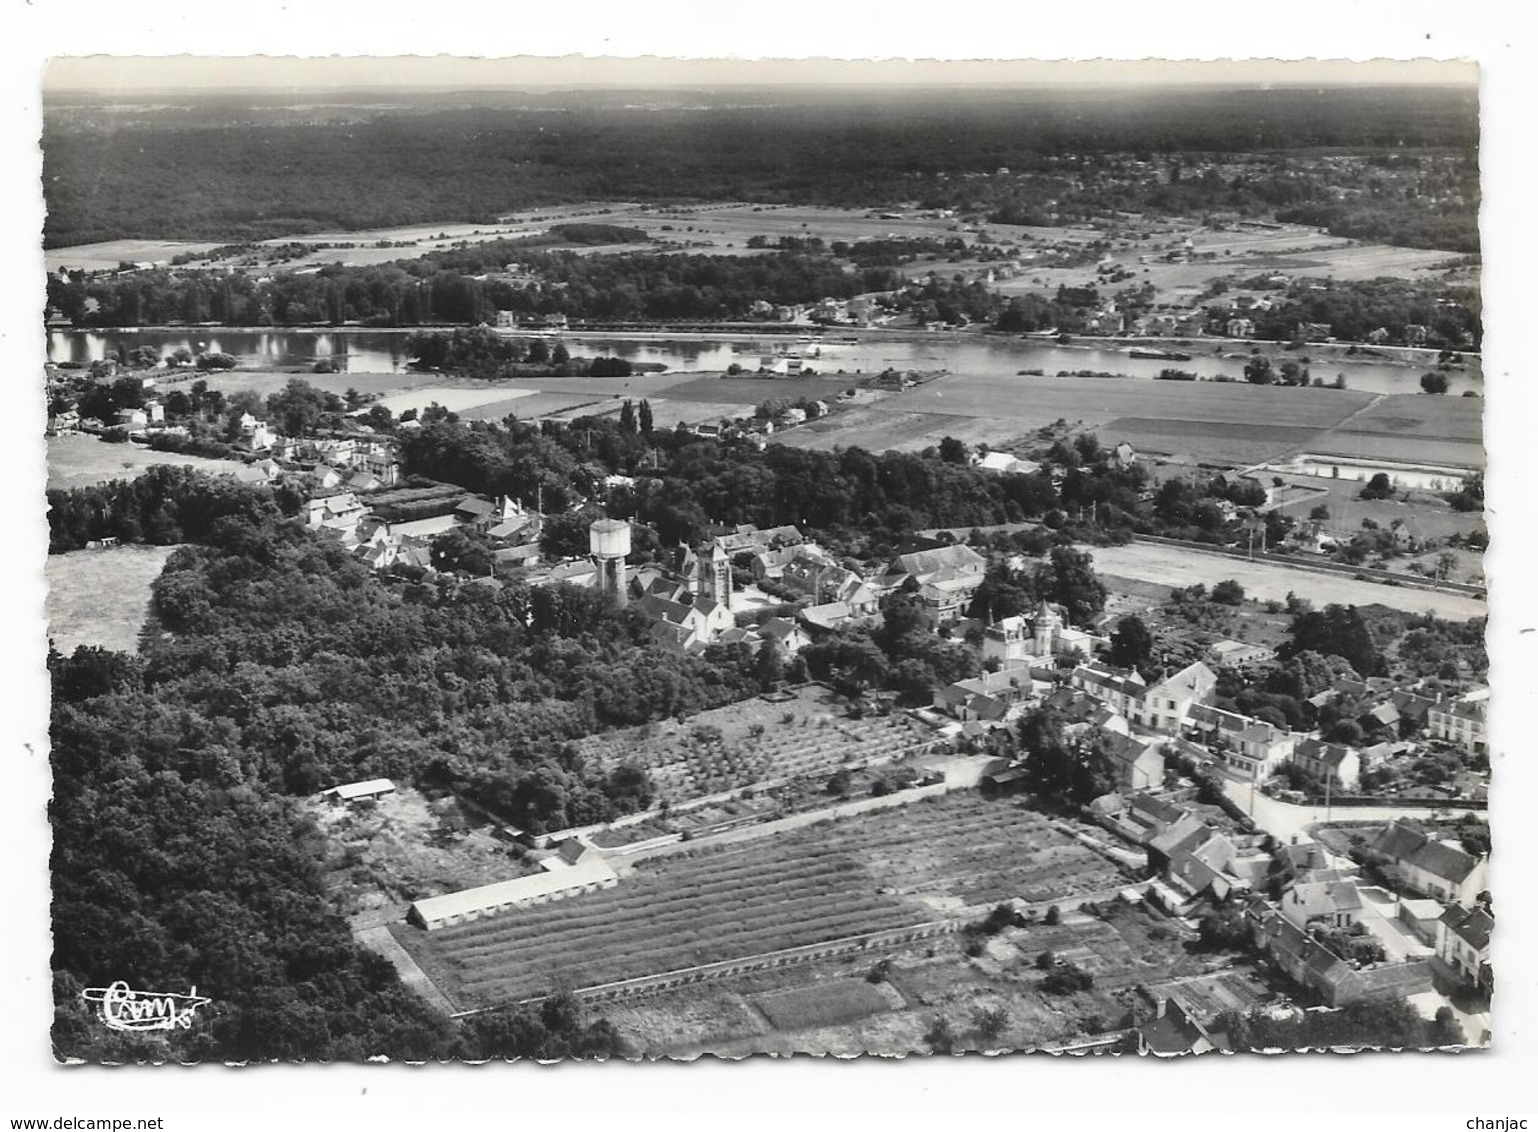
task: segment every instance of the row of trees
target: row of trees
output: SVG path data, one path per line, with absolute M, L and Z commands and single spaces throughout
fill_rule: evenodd
M 557 315 L 598 320 L 744 318 L 755 301 L 792 305 L 897 288 L 903 280 L 891 267 L 870 267 L 848 273 L 828 254 L 778 253 L 746 257 L 636 253 L 586 255 L 568 252 L 531 252 L 512 241 L 491 241 L 461 252 L 431 252 L 420 258 L 360 267 L 329 266 L 312 273 L 279 272 L 271 276 L 165 268 L 115 275 L 48 277 L 48 302 L 79 327 L 212 322 L 236 327 L 356 323 L 381 326 L 491 323 L 500 309 L 525 317 Z M 510 260 L 521 262 L 518 277 L 502 273 Z

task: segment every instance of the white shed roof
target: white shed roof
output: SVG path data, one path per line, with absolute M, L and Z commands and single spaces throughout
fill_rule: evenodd
M 352 800 L 395 791 L 396 787 L 392 780 L 385 777 L 337 786 L 323 792 L 328 795 L 333 794 L 344 800 Z
M 578 864 L 552 872 L 546 872 L 415 901 L 413 908 L 424 924 L 516 904 L 576 888 L 618 879 L 606 860 L 599 859 L 585 859 Z

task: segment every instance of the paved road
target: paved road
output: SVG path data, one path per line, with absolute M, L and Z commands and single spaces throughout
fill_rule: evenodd
M 1295 805 L 1268 797 L 1244 783 L 1229 779 L 1224 782 L 1225 791 L 1233 801 L 1252 815 L 1258 827 L 1286 844 L 1296 837 L 1301 841 L 1309 838 L 1308 828 L 1314 824 L 1327 821 L 1387 821 L 1400 817 L 1424 819 L 1439 811 L 1416 807 L 1374 806 L 1333 807 L 1328 809 L 1321 805 Z M 1485 807 L 1464 802 L 1450 802 L 1445 808 L 1449 813 L 1482 812 Z
M 1212 584 L 1230 578 L 1239 582 L 1252 599 L 1284 601 L 1289 592 L 1305 597 L 1318 606 L 1330 603 L 1362 605 L 1377 604 L 1412 613 L 1431 612 L 1444 619 L 1465 620 L 1488 615 L 1487 604 L 1471 596 L 1388 585 L 1265 562 L 1253 562 L 1188 549 L 1134 541 L 1126 546 L 1089 547 L 1097 572 L 1138 580 L 1166 584 L 1178 579 L 1181 584 Z
M 791 815 L 783 818 L 749 824 L 714 834 L 635 849 L 622 846 L 604 850 L 612 864 L 631 863 L 641 860 L 692 851 L 705 847 L 744 842 L 797 830 L 829 819 L 846 817 L 911 804 L 924 798 L 977 787 L 986 768 L 994 759 L 989 756 L 959 756 L 943 759 L 945 781 L 929 786 L 912 788 L 887 795 L 856 800 Z

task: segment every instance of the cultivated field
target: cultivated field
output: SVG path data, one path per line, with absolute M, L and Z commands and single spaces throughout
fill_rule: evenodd
M 1175 547 L 1137 542 L 1121 547 L 1089 547 L 1097 572 L 1143 581 L 1168 584 L 1177 578 L 1183 586 L 1201 583 L 1209 587 L 1224 579 L 1236 579 L 1252 599 L 1283 601 L 1290 592 L 1311 600 L 1316 607 L 1331 603 L 1364 606 L 1377 604 L 1412 613 L 1430 612 L 1452 621 L 1488 616 L 1488 604 L 1470 596 L 1358 580 L 1346 574 L 1327 574 L 1264 562 L 1254 562 Z
M 1323 454 L 1475 468 L 1484 466 L 1482 435 L 1484 400 L 1476 398 L 1405 394 L 1385 397 L 1312 443 L 1309 450 Z
M 892 992 L 883 993 L 887 984 L 876 985 L 864 980 L 842 979 L 807 987 L 799 987 L 757 995 L 752 1001 L 776 1030 L 787 1031 L 841 1025 L 891 1010 L 894 1004 Z
M 776 1027 L 759 1007 L 766 999 L 808 1003 L 825 996 L 829 1014 L 849 996 L 848 1013 L 857 1009 L 851 984 L 865 981 L 878 957 L 870 954 L 841 957 L 805 967 L 775 969 L 641 999 L 604 1004 L 601 1011 L 644 1056 L 690 1057 L 707 1051 L 731 1058 L 755 1053 L 857 1055 L 874 1051 L 889 1054 L 929 1052 L 925 1036 L 937 1018 L 946 1020 L 961 1049 L 1028 1049 L 1098 1034 L 1124 1025 L 1133 1006 L 1147 1007 L 1134 988 L 1139 983 L 1157 984 L 1177 994 L 1206 1019 L 1212 1006 L 1260 1004 L 1273 996 L 1247 967 L 1232 966 L 1233 956 L 1193 953 L 1186 948 L 1190 933 L 1155 910 L 1114 900 L 1101 903 L 1096 915 L 1068 911 L 1056 926 L 1036 922 L 989 939 L 980 955 L 965 955 L 966 936 L 944 936 L 890 952 L 885 981 L 874 985 L 888 1004 L 882 1009 L 868 992 L 859 993 L 859 1003 L 874 1008 L 860 1015 L 797 1027 L 794 1014 Z M 1048 950 L 1096 974 L 1092 990 L 1058 997 L 1043 993 L 1037 958 Z M 977 1019 L 984 1010 L 1000 1011 L 1004 1029 L 992 1038 L 981 1036 Z M 1221 965 L 1221 974 L 1203 974 Z
M 111 443 L 85 433 L 67 433 L 47 438 L 47 488 L 65 490 L 122 479 L 134 479 L 153 465 L 185 465 L 214 474 L 232 472 L 242 466 L 240 462 L 154 451 L 146 446 L 133 443 Z
M 677 802 L 718 793 L 764 781 L 798 777 L 826 777 L 842 766 L 860 766 L 875 758 L 888 759 L 932 745 L 933 735 L 902 714 L 851 719 L 834 694 L 817 685 L 807 685 L 786 701 L 774 702 L 761 697 L 699 714 L 682 723 L 668 721 L 586 738 L 578 747 L 586 764 L 606 770 L 625 763 L 647 769 L 661 799 Z
M 558 984 L 581 987 L 932 921 L 1011 898 L 1039 901 L 1104 889 L 1120 875 L 1106 860 L 1050 827 L 1042 816 L 1009 801 L 987 802 L 968 792 L 806 828 L 799 832 L 641 863 L 615 888 L 428 933 L 398 923 L 392 929 L 437 985 L 464 1008 L 536 995 Z
M 857 445 L 874 451 L 921 449 L 938 443 L 947 434 L 966 441 L 998 443 L 1021 436 L 1058 420 L 1095 429 L 1104 443 L 1126 440 L 1139 449 L 1169 455 L 1191 454 L 1243 464 L 1259 462 L 1316 442 L 1328 430 L 1373 401 L 1371 395 L 1348 390 L 1288 389 L 1213 382 L 1177 383 L 1131 379 L 1066 378 L 953 373 L 907 391 L 797 428 L 783 437 L 784 444 L 821 449 Z
M 133 545 L 104 550 L 85 550 L 47 556 L 44 566 L 48 587 L 46 606 L 49 636 L 57 650 L 68 656 L 79 646 L 93 646 L 130 653 L 138 652 L 140 633 L 148 617 L 151 586 L 176 546 Z

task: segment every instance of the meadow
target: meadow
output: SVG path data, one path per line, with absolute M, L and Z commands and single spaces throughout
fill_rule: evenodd
M 44 567 L 48 587 L 46 606 L 49 639 L 61 653 L 70 654 L 79 646 L 91 646 L 136 654 L 141 632 L 148 616 L 152 585 L 176 546 L 126 545 L 107 550 L 84 550 L 47 556 Z
M 67 433 L 47 438 L 47 488 L 65 490 L 116 480 L 134 479 L 153 465 L 186 465 L 213 474 L 231 472 L 242 466 L 241 462 L 155 451 L 144 445 L 129 442 L 113 444 L 86 433 Z

